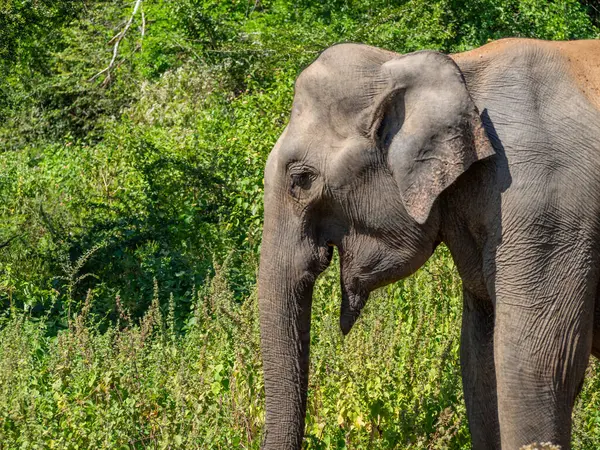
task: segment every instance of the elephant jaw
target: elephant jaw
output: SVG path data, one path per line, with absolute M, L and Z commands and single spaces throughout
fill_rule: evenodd
M 343 335 L 347 335 L 350 331 L 358 318 L 369 296 L 368 292 L 358 291 L 360 292 L 355 292 L 345 287 L 345 283 L 342 282 L 342 301 L 340 313 L 340 327 Z

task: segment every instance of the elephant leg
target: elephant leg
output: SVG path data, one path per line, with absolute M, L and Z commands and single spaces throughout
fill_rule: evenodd
M 502 449 L 518 449 L 522 446 L 536 442 L 550 442 L 566 450 L 570 448 L 572 407 L 583 381 L 592 345 L 594 306 L 597 283 L 597 275 L 593 256 L 571 245 L 559 248 L 563 253 L 554 260 L 521 254 L 511 254 L 512 262 L 518 261 L 520 267 L 511 266 L 508 270 L 497 270 L 496 281 L 494 348 L 498 402 Z M 504 254 L 499 256 L 498 261 L 508 261 Z
M 460 357 L 461 363 L 463 388 L 473 449 L 478 450 L 489 450 L 500 449 L 500 437 L 497 408 L 496 385 L 493 350 L 494 314 L 493 305 L 489 299 L 479 299 L 464 288 L 463 293 L 464 300 Z

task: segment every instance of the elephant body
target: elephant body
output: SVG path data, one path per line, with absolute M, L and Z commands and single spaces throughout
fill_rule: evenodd
M 298 77 L 290 122 L 269 157 L 265 173 L 265 221 L 259 278 L 259 299 L 267 407 L 264 448 L 300 448 L 303 433 L 308 371 L 311 296 L 314 280 L 329 263 L 334 246 L 340 254 L 342 293 L 340 327 L 348 334 L 372 290 L 410 275 L 426 261 L 440 241 L 448 245 L 463 282 L 464 304 L 461 343 L 461 366 L 469 426 L 474 449 L 516 449 L 533 442 L 551 442 L 567 449 L 570 445 L 572 406 L 582 385 L 590 353 L 600 357 L 600 217 L 600 41 L 550 42 L 508 38 L 472 51 L 449 56 L 427 51 L 401 55 L 364 45 L 342 44 L 329 48 Z
M 450 248 L 465 287 L 461 359 L 464 387 L 473 442 L 476 448 L 500 448 L 500 434 L 503 448 L 515 448 L 531 442 L 553 442 L 569 449 L 572 405 L 582 385 L 590 351 L 600 356 L 600 315 L 594 318 L 599 299 L 600 140 L 600 42 L 551 43 L 535 41 L 507 40 L 488 45 L 478 50 L 453 57 L 461 69 L 469 91 L 482 116 L 485 128 L 497 154 L 466 173 L 445 195 L 443 239 Z M 490 416 L 499 433 L 491 433 Z M 479 381 L 483 373 L 488 374 L 484 382 Z

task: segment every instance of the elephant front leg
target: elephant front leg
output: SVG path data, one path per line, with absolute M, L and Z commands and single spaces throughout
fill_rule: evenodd
M 535 290 L 523 285 L 518 288 L 514 285 L 504 284 L 498 291 L 495 307 L 494 353 L 496 372 L 499 421 L 500 422 L 502 449 L 518 449 L 527 444 L 546 442 L 561 446 L 562 450 L 570 449 L 572 407 L 582 384 L 591 349 L 593 321 L 593 298 L 588 288 L 592 283 L 584 279 L 576 280 L 580 274 L 571 272 L 568 277 L 556 278 L 557 283 L 540 284 Z M 510 280 L 525 281 L 536 278 L 510 276 Z
M 463 387 L 473 450 L 489 450 L 500 449 L 500 438 L 496 391 L 496 381 L 493 350 L 494 314 L 493 305 L 489 299 L 479 299 L 465 289 L 463 293 L 464 300 L 461 343 L 461 363 Z

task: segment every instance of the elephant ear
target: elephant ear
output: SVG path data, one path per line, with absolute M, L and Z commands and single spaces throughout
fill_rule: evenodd
M 387 156 L 387 161 L 399 188 L 402 201 L 409 215 L 420 224 L 424 224 L 437 197 L 475 162 L 496 154 L 483 127 L 478 111 L 470 96 L 459 68 L 448 56 L 433 51 L 421 51 L 386 61 L 381 67 L 379 85 L 384 87 L 375 97 L 373 107 L 368 113 L 367 130 Z

